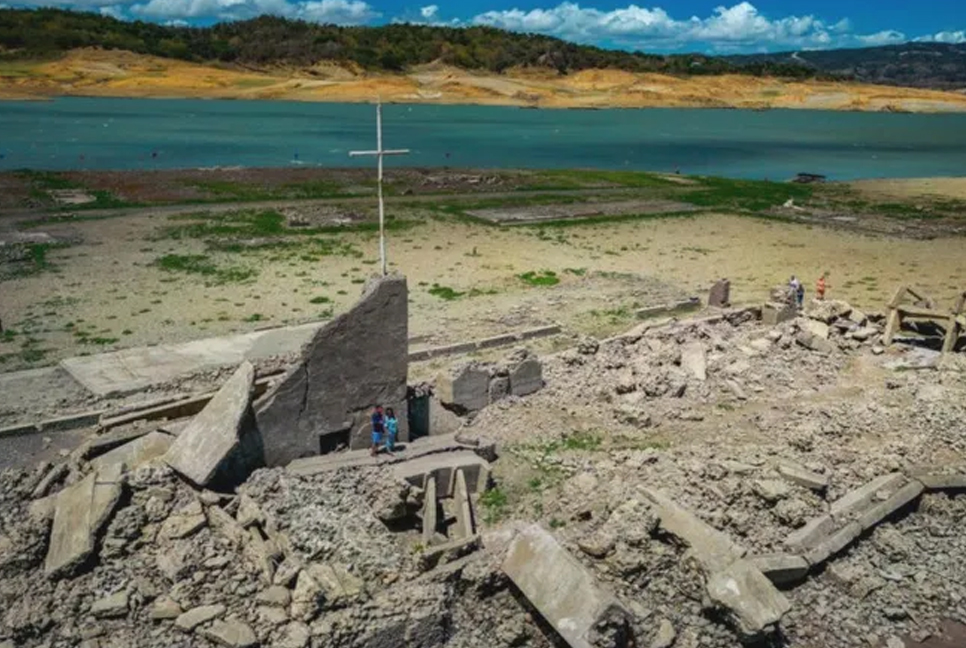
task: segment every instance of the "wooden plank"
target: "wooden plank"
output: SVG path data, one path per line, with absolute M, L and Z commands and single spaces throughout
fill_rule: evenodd
M 890 301 L 887 306 L 890 309 L 895 309 L 901 304 L 907 290 L 906 286 L 902 286 L 898 288 L 893 297 Z
M 901 313 L 903 317 L 910 317 L 920 319 L 925 319 L 934 320 L 938 322 L 944 322 L 949 315 L 938 311 L 919 307 L 900 306 L 898 309 Z
M 883 336 L 883 343 L 886 347 L 892 344 L 894 336 L 898 332 L 901 325 L 901 315 L 899 309 L 895 308 L 891 308 Z

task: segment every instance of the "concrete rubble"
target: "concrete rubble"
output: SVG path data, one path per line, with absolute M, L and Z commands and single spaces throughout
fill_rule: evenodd
M 219 394 L 193 420 L 117 428 L 53 463 L 0 472 L 0 646 L 33 647 L 208 646 L 329 648 L 570 646 L 576 648 L 628 646 L 736 648 L 756 642 L 836 648 L 912 643 L 943 633 L 945 624 L 966 622 L 966 541 L 960 529 L 966 512 L 966 384 L 959 366 L 894 372 L 874 350 L 880 343 L 882 317 L 833 302 L 812 306 L 780 323 L 764 324 L 753 310 L 717 310 L 693 320 L 649 325 L 609 340 L 582 339 L 575 348 L 538 359 L 522 352 L 483 370 L 469 397 L 482 405 L 469 416 L 449 419 L 451 436 L 434 435 L 408 443 L 396 456 L 355 451 L 298 459 L 284 469 L 231 461 L 253 428 L 278 457 L 320 453 L 327 437 L 363 429 L 371 394 L 339 387 L 336 404 L 321 397 L 304 403 L 319 416 L 321 437 L 298 412 L 270 411 L 298 392 L 279 388 L 257 403 L 267 429 L 245 427 L 251 416 L 252 371 L 243 366 L 222 382 Z M 309 373 L 328 386 L 320 349 L 352 335 L 338 326 L 305 353 L 281 384 L 291 387 Z M 361 308 L 397 307 L 402 285 L 390 277 L 367 292 Z M 404 391 L 384 383 L 382 394 L 407 396 Z M 275 427 L 295 420 L 290 436 Z
M 445 407 L 459 414 L 467 414 L 477 412 L 489 405 L 500 401 L 510 396 L 519 397 L 527 396 L 540 390 L 544 384 L 541 360 L 526 349 L 521 348 L 515 351 L 501 363 L 482 363 L 474 361 L 462 363 L 454 366 L 438 375 L 435 388 L 438 399 Z

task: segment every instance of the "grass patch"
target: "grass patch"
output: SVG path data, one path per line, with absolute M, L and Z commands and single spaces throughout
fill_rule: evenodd
M 581 277 L 585 276 L 587 272 L 587 268 L 565 268 L 564 272 L 571 275 Z
M 70 247 L 65 243 L 30 243 L 25 246 L 25 258 L 18 263 L 10 264 L 7 276 L 11 278 L 18 278 L 36 275 L 45 272 L 59 272 L 58 268 L 49 260 L 48 255 L 52 250 Z
M 238 283 L 246 281 L 257 275 L 257 271 L 250 268 L 233 266 L 229 267 L 221 267 L 215 264 L 206 255 L 186 255 L 168 254 L 156 260 L 153 264 L 167 272 L 172 272 L 199 275 L 210 279 L 212 284 L 217 285 L 232 283 Z
M 323 304 L 330 303 L 331 299 L 326 296 L 316 296 L 309 300 L 310 304 Z
M 508 506 L 508 496 L 498 487 L 487 491 L 480 496 L 479 500 L 484 509 L 484 520 L 489 524 L 497 523 L 505 517 Z
M 539 272 L 531 271 L 518 275 L 518 279 L 531 286 L 553 286 L 559 284 L 560 280 L 554 271 L 544 270 Z
M 447 301 L 452 301 L 458 299 L 466 294 L 465 292 L 460 292 L 446 286 L 442 286 L 438 284 L 433 284 L 431 288 L 428 290 L 429 294 L 444 300 Z
M 538 173 L 531 184 L 521 186 L 518 190 L 545 190 L 599 188 L 658 188 L 675 187 L 679 185 L 673 181 L 653 173 L 633 171 L 581 170 L 549 170 Z
M 701 177 L 699 186 L 695 190 L 681 192 L 675 196 L 678 200 L 701 207 L 744 211 L 759 212 L 780 206 L 791 199 L 800 204 L 810 201 L 815 192 L 815 188 L 809 185 L 765 181 L 745 180 L 711 177 Z

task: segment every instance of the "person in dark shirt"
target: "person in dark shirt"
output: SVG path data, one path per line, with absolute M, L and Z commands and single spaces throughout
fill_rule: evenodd
M 371 455 L 374 456 L 378 453 L 379 447 L 382 442 L 385 427 L 383 411 L 381 406 L 376 406 L 371 416 L 372 438 Z

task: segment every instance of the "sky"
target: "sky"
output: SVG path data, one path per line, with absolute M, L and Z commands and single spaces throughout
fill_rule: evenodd
M 122 19 L 139 19 L 162 23 L 206 25 L 217 21 L 247 19 L 264 13 L 318 22 L 351 25 L 375 25 L 398 22 L 464 26 L 487 25 L 516 31 L 546 34 L 585 44 L 658 53 L 692 51 L 721 54 L 858 47 L 901 43 L 915 40 L 966 43 L 966 0 L 756 0 L 752 1 L 650 0 L 636 4 L 621 0 L 427 0 L 421 3 L 408 0 L 18 0 L 4 0 L 11 6 L 53 6 L 99 12 Z

